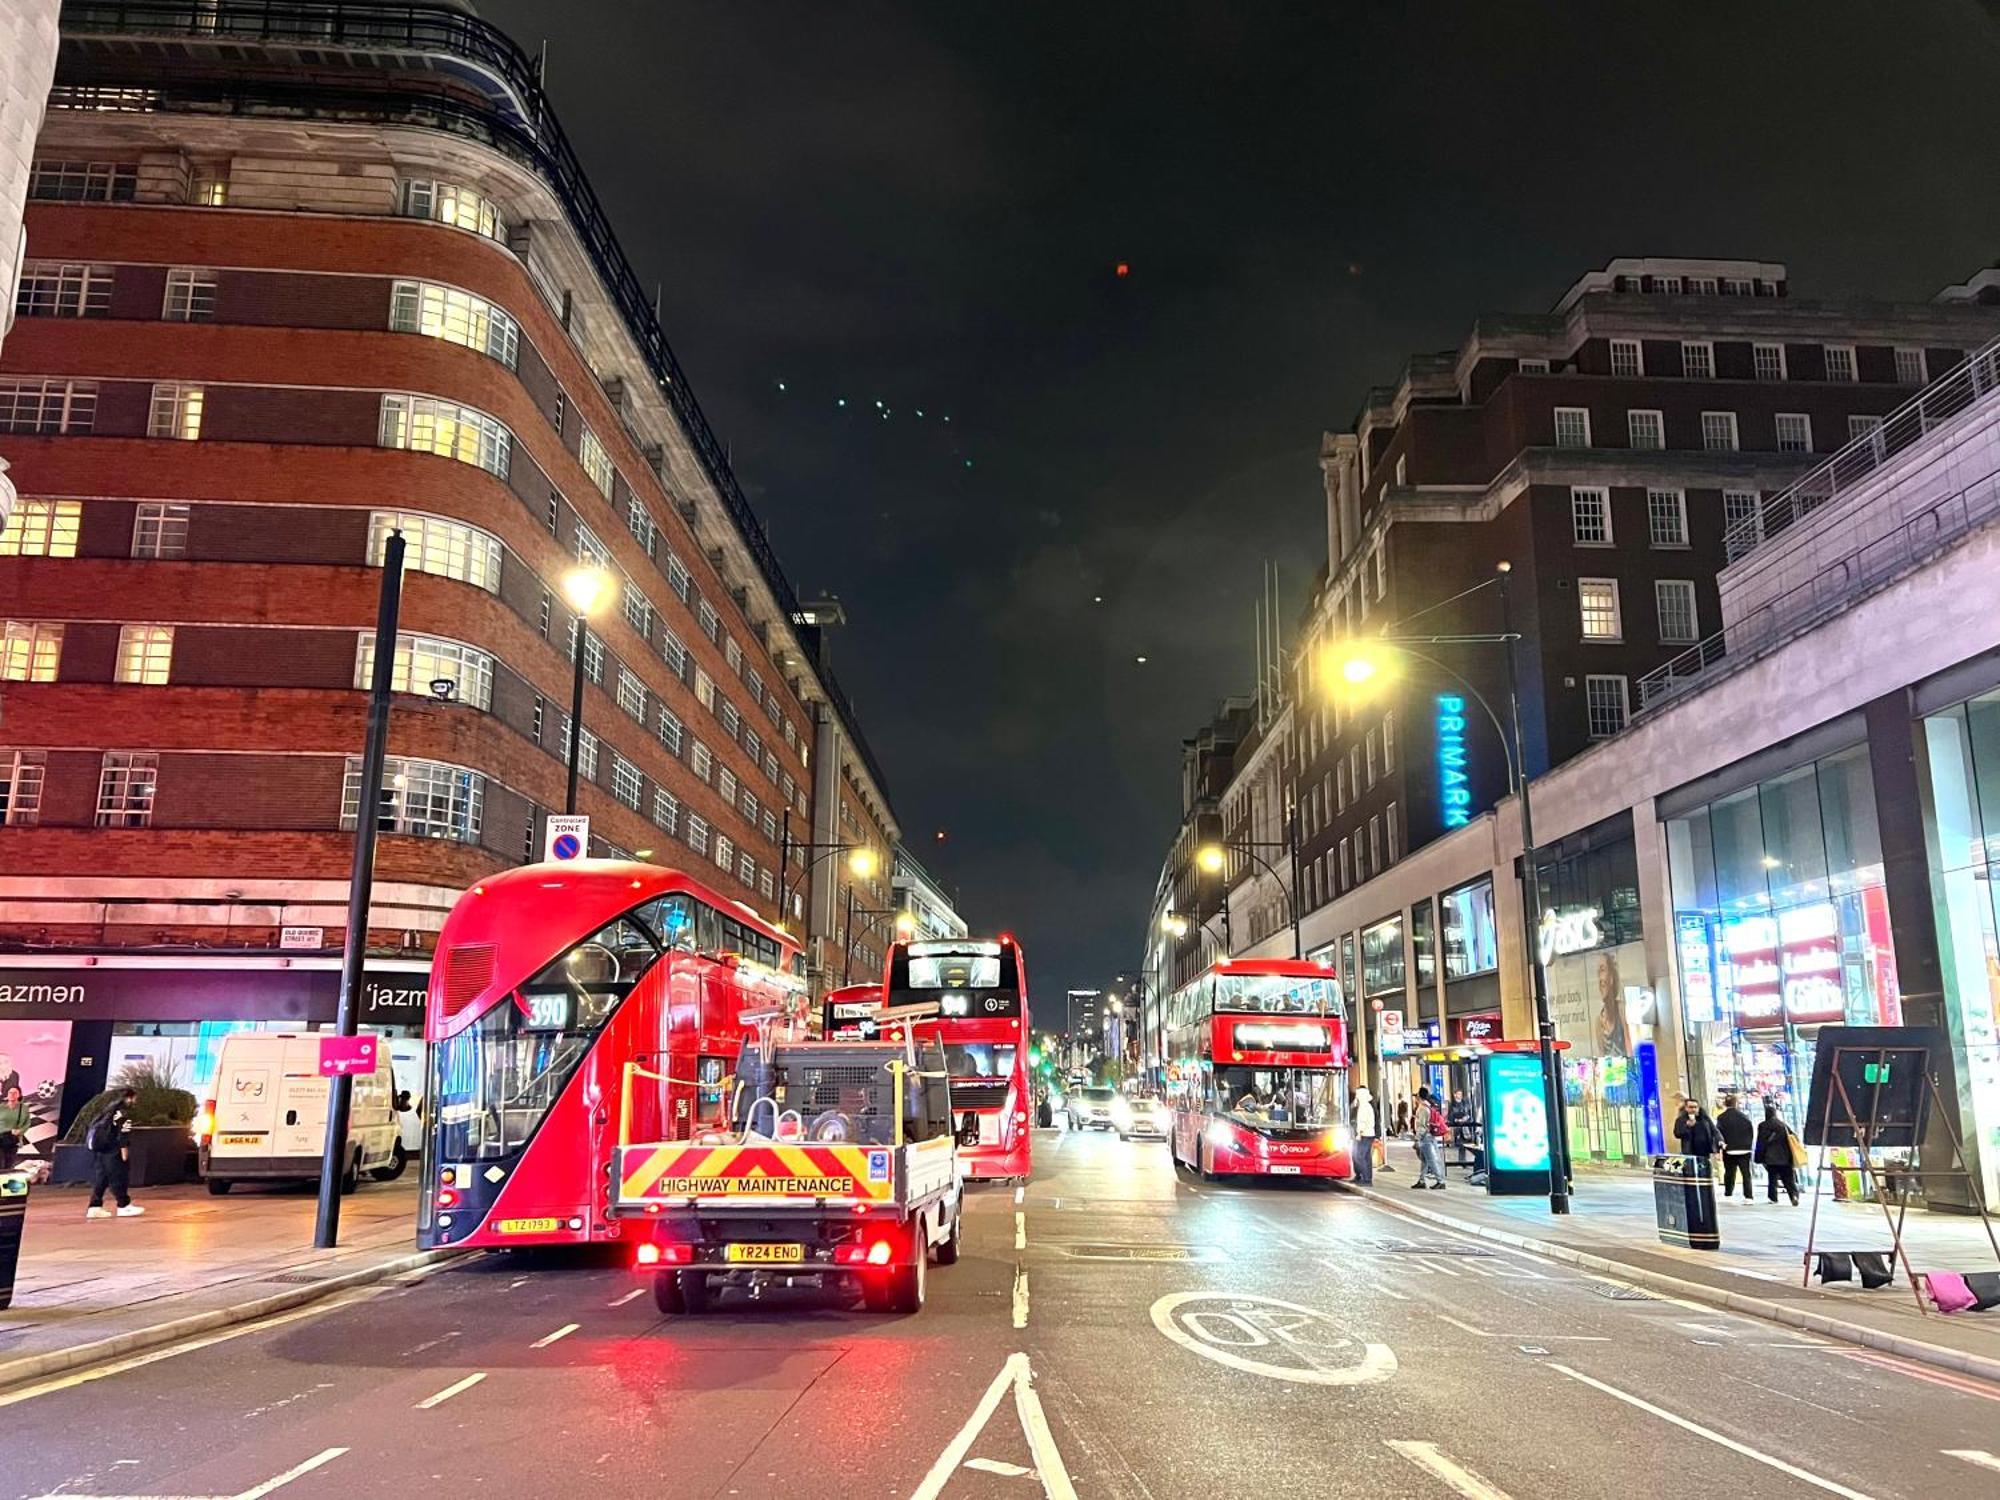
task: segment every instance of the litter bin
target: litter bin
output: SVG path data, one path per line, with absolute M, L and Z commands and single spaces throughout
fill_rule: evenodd
M 0 1310 L 11 1306 L 28 1201 L 29 1179 L 25 1171 L 0 1171 Z
M 1710 1157 L 1667 1155 L 1652 1158 L 1658 1236 L 1663 1242 L 1708 1250 L 1721 1248 Z

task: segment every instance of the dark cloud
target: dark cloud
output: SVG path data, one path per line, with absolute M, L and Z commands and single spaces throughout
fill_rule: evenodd
M 1990 104 L 2000 45 L 1990 12 L 1971 3 L 1453 4 L 710 4 L 487 0 L 479 8 L 530 47 L 551 38 L 551 89 L 642 278 L 661 281 L 668 332 L 802 591 L 839 591 L 854 621 L 835 645 L 837 667 L 888 770 L 899 815 L 978 924 L 1022 933 L 1045 992 L 1130 968 L 1160 855 L 1177 814 L 1179 740 L 1251 676 L 1251 610 L 1263 557 L 1279 557 L 1296 604 L 1322 547 L 1316 452 L 1321 428 L 1346 425 L 1369 384 L 1393 382 L 1409 352 L 1453 346 L 1480 310 L 1546 307 L 1576 273 L 1620 254 L 1727 254 L 1787 260 L 1799 294 L 1924 297 L 2000 253 Z

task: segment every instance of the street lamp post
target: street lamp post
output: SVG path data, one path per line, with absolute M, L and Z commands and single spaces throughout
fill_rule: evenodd
M 1502 609 L 1502 631 L 1498 634 L 1449 634 L 1400 637 L 1386 635 L 1370 638 L 1369 644 L 1385 646 L 1425 663 L 1451 679 L 1481 707 L 1500 739 L 1507 764 L 1509 788 L 1519 800 L 1523 843 L 1521 879 L 1524 917 L 1524 956 L 1535 1013 L 1538 1055 L 1543 1075 L 1550 1164 L 1549 1206 L 1552 1216 L 1570 1213 L 1569 1168 L 1561 1080 L 1557 1067 L 1554 1026 L 1546 988 L 1546 978 L 1538 961 L 1539 896 L 1530 790 L 1521 724 L 1516 656 L 1519 633 L 1513 629 L 1508 584 L 1512 563 L 1502 560 L 1491 583 L 1498 588 Z M 1506 649 L 1508 719 L 1505 725 L 1485 696 L 1460 674 L 1415 646 L 1425 644 L 1502 644 Z M 1373 678 L 1380 668 L 1365 655 L 1356 654 L 1340 662 L 1339 676 L 1357 687 Z
M 583 563 L 569 570 L 562 579 L 563 593 L 574 613 L 573 676 L 567 767 L 566 814 L 575 814 L 577 806 L 586 658 L 590 618 L 615 591 L 617 583 L 606 569 Z
M 1221 873 L 1226 863 L 1226 851 L 1241 853 L 1252 860 L 1284 890 L 1293 939 L 1293 959 L 1303 959 L 1298 882 L 1299 872 L 1296 809 L 1294 804 L 1287 817 L 1287 837 L 1284 842 L 1241 840 L 1203 846 L 1196 854 L 1197 863 L 1208 873 Z M 1292 874 L 1289 884 L 1256 850 L 1286 850 L 1291 860 Z M 1221 893 L 1225 948 L 1234 953 L 1229 930 L 1228 903 L 1229 893 L 1226 885 Z
M 852 888 L 851 883 L 848 889 L 846 922 L 850 936 L 854 917 L 863 919 L 863 931 L 873 930 L 880 918 L 893 918 L 895 935 L 898 939 L 907 940 L 914 936 L 916 928 L 915 919 L 911 912 L 894 907 L 882 908 L 855 908 L 852 903 Z M 848 937 L 843 935 L 843 985 L 847 983 L 849 970 L 847 953 Z

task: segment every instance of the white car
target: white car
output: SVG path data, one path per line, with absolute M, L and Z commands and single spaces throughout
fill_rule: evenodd
M 1073 1130 L 1113 1128 L 1112 1110 L 1117 1097 L 1115 1090 L 1107 1086 L 1086 1086 L 1075 1090 L 1069 1096 L 1068 1110 L 1070 1126 Z
M 1152 1098 L 1119 1096 L 1112 1106 L 1112 1123 L 1121 1139 L 1128 1141 L 1137 1138 L 1165 1140 L 1170 1132 L 1170 1122 L 1165 1106 L 1160 1100 Z

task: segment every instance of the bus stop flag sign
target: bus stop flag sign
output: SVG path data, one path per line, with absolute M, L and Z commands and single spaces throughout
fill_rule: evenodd
M 589 846 L 589 817 L 585 815 L 566 815 L 549 815 L 546 821 L 545 844 L 545 859 L 552 861 L 567 861 L 579 859 L 585 855 Z
M 319 1072 L 324 1077 L 347 1076 L 370 1073 L 374 1070 L 378 1038 L 371 1035 L 347 1036 L 324 1034 L 320 1037 Z

